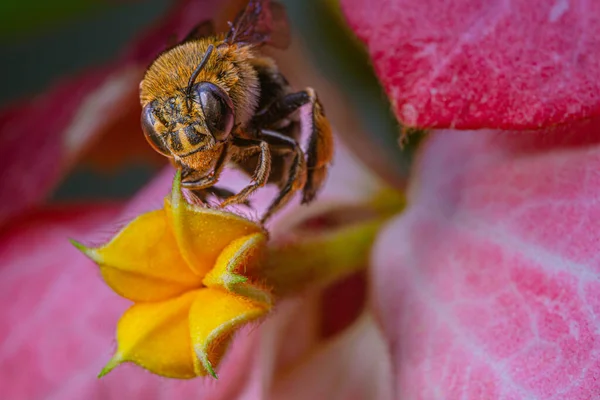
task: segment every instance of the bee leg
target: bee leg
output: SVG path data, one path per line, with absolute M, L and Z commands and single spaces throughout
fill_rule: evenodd
M 302 204 L 310 203 L 325 181 L 329 165 L 333 157 L 333 151 L 334 145 L 332 131 L 321 104 L 313 88 L 307 88 L 303 91 L 289 94 L 272 104 L 268 110 L 257 116 L 255 123 L 264 126 L 273 125 L 289 116 L 296 111 L 300 109 L 300 124 L 302 136 L 308 137 L 306 153 L 307 157 L 307 182 L 303 189 Z
M 233 142 L 233 146 L 242 150 L 241 154 L 245 156 L 249 154 L 258 152 L 259 154 L 257 166 L 252 177 L 252 183 L 244 188 L 238 193 L 228 198 L 221 203 L 220 207 L 225 207 L 231 204 L 240 203 L 244 203 L 248 197 L 255 191 L 266 184 L 270 173 L 271 165 L 271 154 L 269 144 L 265 141 L 257 139 L 250 139 L 234 137 Z
M 225 188 L 213 186 L 213 187 L 208 188 L 205 190 L 209 191 L 216 197 L 222 200 L 226 200 L 231 197 L 235 196 L 235 192 Z M 251 205 L 250 201 L 246 199 L 246 200 L 241 203 L 245 205 L 246 206 L 250 207 Z
M 298 144 L 291 138 L 273 131 L 261 130 L 261 136 L 273 149 L 278 149 L 283 153 L 282 156 L 286 157 L 293 156 L 292 163 L 288 173 L 284 175 L 288 177 L 280 185 L 280 191 L 278 195 L 272 202 L 261 219 L 261 223 L 265 223 L 272 215 L 288 203 L 296 192 L 305 186 L 307 173 L 304 153 Z
M 181 186 L 186 189 L 194 191 L 204 190 L 211 187 L 218 182 L 219 177 L 221 171 L 213 170 L 212 172 L 196 180 L 192 181 L 182 181 Z
M 215 186 L 211 186 L 203 189 L 191 190 L 191 191 L 198 199 L 202 203 L 207 203 L 208 196 L 212 195 L 222 201 L 227 199 L 235 195 L 234 191 L 224 188 Z M 251 203 L 247 200 L 242 203 L 246 206 L 250 207 Z
M 311 101 L 308 91 L 301 91 L 299 92 L 291 93 L 283 96 L 269 105 L 266 109 L 259 111 L 253 119 L 253 123 L 257 126 L 264 127 L 275 125 L 279 122 L 287 118 L 301 107 L 307 104 Z

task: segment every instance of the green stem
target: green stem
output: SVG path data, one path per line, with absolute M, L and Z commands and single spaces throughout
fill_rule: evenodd
M 303 238 L 298 241 L 289 243 L 275 243 L 269 247 L 264 267 L 261 271 L 261 276 L 267 280 L 268 284 L 272 285 L 274 294 L 278 296 L 288 295 L 314 285 L 326 285 L 367 267 L 372 247 L 378 232 L 388 218 L 359 223 L 334 230 L 316 234 L 309 238 Z

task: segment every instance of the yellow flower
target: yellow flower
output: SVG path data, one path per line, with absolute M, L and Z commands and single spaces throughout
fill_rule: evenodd
M 221 359 L 233 333 L 241 326 L 265 315 L 272 307 L 272 295 L 256 270 L 261 266 L 268 234 L 260 225 L 231 213 L 191 205 L 182 198 L 179 173 L 174 182 L 171 195 L 165 199 L 164 209 L 142 214 L 126 226 L 106 245 L 96 248 L 89 248 L 75 242 L 76 246 L 99 265 L 104 280 L 116 293 L 134 302 L 121 318 L 117 327 L 117 352 L 99 375 L 104 375 L 123 362 L 133 362 L 159 375 L 176 378 L 191 378 L 209 374 L 216 377 L 214 369 Z
M 185 379 L 209 374 L 216 378 L 215 371 L 233 335 L 241 326 L 265 316 L 274 306 L 275 298 L 290 296 L 309 288 L 326 285 L 365 267 L 368 263 L 371 246 L 383 222 L 403 204 L 402 200 L 385 192 L 365 204 L 364 211 L 357 207 L 352 213 L 354 221 L 346 219 L 341 228 L 302 231 L 299 227 L 286 229 L 287 234 L 276 240 L 268 241 L 268 232 L 258 224 L 232 213 L 191 205 L 182 197 L 180 176 L 177 172 L 170 195 L 165 199 L 164 208 L 140 215 L 124 228 L 106 245 L 96 248 L 86 247 L 74 241 L 74 245 L 99 265 L 103 279 L 118 294 L 134 302 L 121 318 L 117 327 L 117 351 L 99 375 L 104 375 L 123 362 L 132 362 L 156 374 L 167 377 Z

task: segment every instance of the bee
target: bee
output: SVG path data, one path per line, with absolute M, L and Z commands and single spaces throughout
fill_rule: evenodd
M 261 219 L 262 224 L 288 202 L 296 192 L 302 191 L 302 204 L 310 203 L 324 183 L 333 154 L 334 142 L 330 126 L 318 97 L 312 87 L 295 92 L 279 70 L 274 60 L 261 52 L 264 45 L 282 49 L 288 48 L 290 35 L 285 9 L 278 3 L 262 0 L 250 0 L 246 7 L 229 26 L 229 31 L 223 34 L 216 34 L 212 20 L 201 23 L 181 42 L 160 54 L 148 68 L 140 84 L 141 124 L 145 137 L 154 149 L 171 160 L 172 164 L 181 171 L 182 187 L 191 191 L 202 201 L 212 194 L 221 200 L 221 208 L 233 204 L 244 204 L 252 193 L 267 184 L 276 184 L 279 190 Z M 237 194 L 215 186 L 224 168 L 228 163 L 251 176 L 251 182 Z M 299 144 L 300 137 L 306 137 L 305 149 Z

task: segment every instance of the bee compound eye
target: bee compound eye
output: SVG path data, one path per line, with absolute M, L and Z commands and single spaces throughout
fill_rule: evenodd
M 228 137 L 234 125 L 234 115 L 233 104 L 231 99 L 225 91 L 218 86 L 209 82 L 201 82 L 195 86 L 195 91 L 204 114 L 206 124 L 212 136 L 218 141 L 222 141 Z
M 154 126 L 156 121 L 154 116 L 154 112 L 153 103 L 149 103 L 143 108 L 141 116 L 141 126 L 144 133 L 145 138 L 155 151 L 163 155 L 168 156 L 170 155 L 168 149 L 165 144 L 163 140 L 160 136 L 156 131 Z

